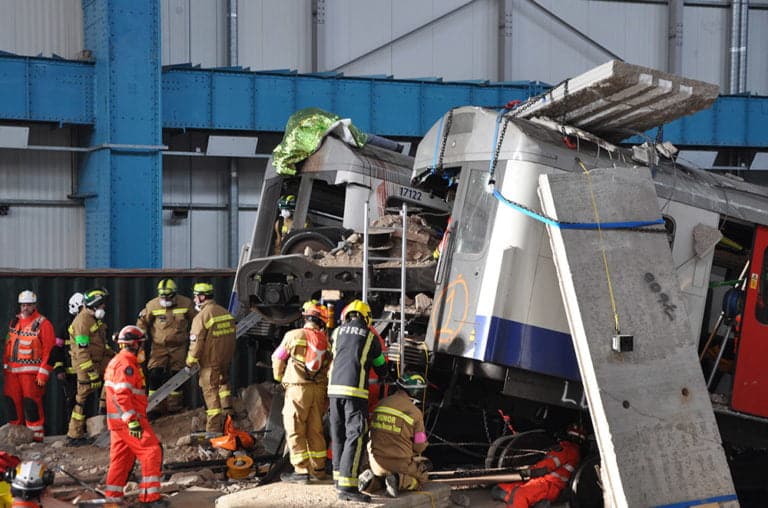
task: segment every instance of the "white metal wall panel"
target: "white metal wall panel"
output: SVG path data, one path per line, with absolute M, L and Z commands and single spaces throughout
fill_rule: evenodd
M 66 197 L 73 192 L 72 174 L 73 161 L 71 153 L 61 152 L 0 149 L 0 204 L 10 202 L 8 215 L 0 217 L 0 266 L 11 268 L 82 268 L 84 264 L 84 212 L 81 204 Z M 57 129 L 44 126 L 33 126 L 30 130 L 29 143 L 39 145 L 70 145 L 70 129 Z
M 21 55 L 32 56 L 42 55 L 49 58 L 53 53 L 65 58 L 76 58 L 83 48 L 83 28 L 81 0 L 0 0 L 0 49 Z
M 768 57 L 765 56 L 768 52 L 768 9 L 756 10 L 758 9 L 750 9 L 749 36 L 748 47 L 750 51 L 748 57 L 747 90 L 763 95 L 768 95 Z
M 301 72 L 312 72 L 312 27 L 311 0 L 276 1 L 272 0 L 240 0 L 238 4 L 238 38 L 239 42 L 238 57 L 239 65 L 251 68 L 255 70 L 295 69 Z
M 705 7 L 686 7 L 684 12 L 683 59 L 683 76 L 721 85 L 721 93 L 728 93 L 730 31 L 730 9 Z M 755 14 L 754 9 L 750 14 Z

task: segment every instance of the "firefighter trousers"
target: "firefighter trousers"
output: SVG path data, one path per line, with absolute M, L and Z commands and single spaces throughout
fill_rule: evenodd
M 365 449 L 364 442 L 367 432 L 367 399 L 355 398 L 333 397 L 330 401 L 330 430 L 332 445 L 333 476 L 338 489 L 357 489 L 362 455 Z
M 32 433 L 34 442 L 42 442 L 44 435 L 44 420 L 43 397 L 46 389 L 37 385 L 36 380 L 37 374 L 19 374 L 6 371 L 3 391 L 8 405 L 8 423 L 19 425 L 25 425 Z
M 377 457 L 369 453 L 370 468 L 377 477 L 385 476 L 392 473 L 398 473 L 399 477 L 399 489 L 404 491 L 407 490 L 419 490 L 421 486 L 428 478 L 427 473 L 423 470 L 424 462 L 414 460 L 414 457 Z
M 314 476 L 321 478 L 325 477 L 326 445 L 323 429 L 322 417 L 327 404 L 326 385 L 317 383 L 306 383 L 302 384 L 285 384 L 285 400 L 282 414 L 287 443 L 290 451 L 290 460 L 295 472 L 303 474 L 310 473 Z
M 98 397 L 99 402 L 98 409 L 104 407 L 104 397 L 103 386 L 95 386 L 84 372 L 78 372 L 77 381 L 77 387 L 75 397 L 75 403 L 71 415 L 68 428 L 67 436 L 74 439 L 85 437 L 87 432 L 86 418 L 98 415 L 95 401 Z
M 223 368 L 216 366 L 209 366 L 207 367 L 202 367 L 199 374 L 199 385 L 202 391 L 203 397 L 206 407 L 206 414 L 207 418 L 205 432 L 215 434 L 222 434 L 224 422 L 226 416 L 231 413 L 231 393 L 228 383 L 229 375 L 228 368 Z
M 139 501 L 145 503 L 156 501 L 161 498 L 160 489 L 163 455 L 161 446 L 159 441 L 147 420 L 142 418 L 141 423 L 143 431 L 141 438 L 131 436 L 127 427 L 111 430 L 110 455 L 110 463 L 106 483 L 105 492 L 107 499 L 116 501 L 123 498 L 123 490 L 136 459 L 140 462 L 142 476 L 139 485 Z

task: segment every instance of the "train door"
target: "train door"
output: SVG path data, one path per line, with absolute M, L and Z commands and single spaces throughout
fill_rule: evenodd
M 768 417 L 768 364 L 768 228 L 759 225 L 756 230 L 746 292 L 745 304 L 742 317 L 741 334 L 738 345 L 732 400 L 732 408 L 738 411 L 759 416 Z

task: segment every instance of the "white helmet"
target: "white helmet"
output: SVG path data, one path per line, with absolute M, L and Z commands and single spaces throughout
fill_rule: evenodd
M 68 302 L 69 313 L 72 315 L 77 315 L 84 304 L 84 295 L 79 292 L 74 292 L 71 296 Z
M 18 294 L 18 304 L 37 304 L 37 297 L 35 293 L 29 290 L 25 290 Z

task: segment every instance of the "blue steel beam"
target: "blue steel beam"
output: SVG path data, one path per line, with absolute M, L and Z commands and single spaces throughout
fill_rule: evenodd
M 93 102 L 93 84 L 94 64 L 62 60 L 6 55 L 0 55 L 0 120 L 42 121 L 75 124 L 90 124 L 94 123 Z
M 372 78 L 323 77 L 282 73 L 242 72 L 172 68 L 163 71 L 163 127 L 234 130 L 282 131 L 289 116 L 297 110 L 306 107 L 318 107 L 352 119 L 357 126 L 366 131 L 384 135 L 409 136 L 422 136 L 440 116 L 452 107 L 470 104 L 498 107 L 512 100 L 522 100 L 544 91 L 548 86 L 535 82 L 521 82 L 488 84 L 399 80 Z
M 83 0 L 85 46 L 92 50 L 96 59 L 94 70 L 94 87 L 100 92 L 94 103 L 94 126 L 89 145 L 104 147 L 86 155 L 80 173 L 80 193 L 89 197 L 85 199 L 86 229 L 86 268 L 158 268 L 162 266 L 162 191 L 161 154 L 162 128 L 161 123 L 160 0 Z
M 546 89 L 546 85 L 535 82 L 496 83 L 472 82 L 467 83 L 397 80 L 382 78 L 347 78 L 338 76 L 299 75 L 286 72 L 278 73 L 182 68 L 169 68 L 162 72 L 162 126 L 169 128 L 194 128 L 218 130 L 282 131 L 289 115 L 299 108 L 310 106 L 321 107 L 352 119 L 364 130 L 390 136 L 422 136 L 437 118 L 451 107 L 472 104 L 496 107 L 512 99 L 524 99 Z M 48 121 L 71 124 L 94 124 L 93 96 L 95 64 L 53 59 L 0 55 L 0 119 L 26 121 Z M 768 96 L 721 96 L 710 109 L 668 124 L 664 128 L 664 138 L 680 146 L 768 148 L 768 113 Z

